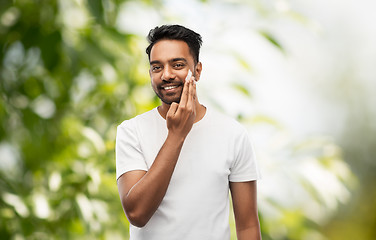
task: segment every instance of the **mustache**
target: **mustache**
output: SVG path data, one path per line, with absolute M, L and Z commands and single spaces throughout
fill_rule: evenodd
M 160 84 L 158 84 L 158 88 L 163 88 L 167 86 L 180 86 L 184 85 L 184 82 L 183 81 L 177 80 L 168 81 L 162 80 L 164 81 Z

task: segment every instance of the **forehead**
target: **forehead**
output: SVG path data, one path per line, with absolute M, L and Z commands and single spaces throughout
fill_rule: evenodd
M 166 40 L 161 40 L 154 44 L 154 45 L 151 50 L 150 55 L 150 62 L 153 61 L 168 61 L 175 58 L 184 58 L 188 60 L 188 61 L 192 60 L 193 62 L 193 58 L 189 50 L 190 50 L 188 45 L 186 42 L 179 40 L 174 40 L 164 39 Z

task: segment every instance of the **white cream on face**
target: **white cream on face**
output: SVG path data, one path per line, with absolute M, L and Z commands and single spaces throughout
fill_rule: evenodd
M 188 72 L 187 77 L 186 75 L 185 81 L 189 80 L 191 78 L 192 74 L 192 73 L 189 68 Z

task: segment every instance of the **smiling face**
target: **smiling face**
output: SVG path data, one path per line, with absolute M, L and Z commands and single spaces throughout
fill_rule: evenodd
M 162 101 L 165 104 L 169 105 L 173 102 L 179 103 L 181 96 L 185 80 L 190 68 L 197 81 L 198 80 L 201 72 L 201 63 L 194 65 L 194 60 L 189 50 L 188 44 L 183 41 L 177 40 L 159 40 L 152 48 L 150 54 L 150 72 L 149 70 L 153 90 Z

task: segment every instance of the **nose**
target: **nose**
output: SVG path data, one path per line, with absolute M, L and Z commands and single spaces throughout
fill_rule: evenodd
M 174 80 L 176 76 L 173 72 L 171 68 L 168 66 L 166 66 L 163 70 L 163 72 L 161 78 L 164 81 Z

